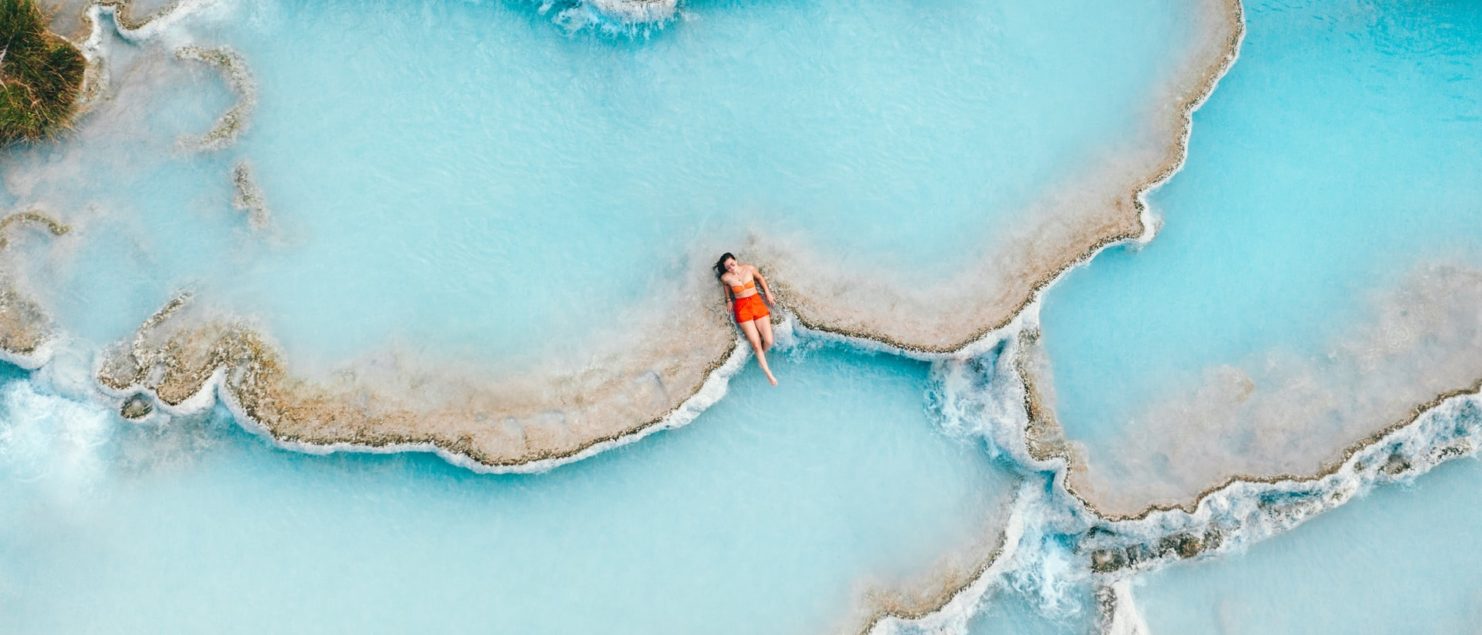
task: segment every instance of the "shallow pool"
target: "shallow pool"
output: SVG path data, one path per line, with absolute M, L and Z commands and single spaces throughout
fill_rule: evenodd
M 162 425 L 124 423 L 108 412 L 38 392 L 30 380 L 9 378 L 0 391 L 0 620 L 9 632 L 211 630 L 406 630 L 435 625 L 453 630 L 655 632 L 813 632 L 857 629 L 875 607 L 868 598 L 930 586 L 943 572 L 977 566 L 995 547 L 1016 476 L 991 462 L 979 443 L 942 434 L 921 407 L 928 374 L 923 364 L 825 349 L 776 363 L 793 381 L 779 392 L 753 376 L 736 380 L 727 399 L 687 427 L 548 474 L 482 477 L 424 454 L 310 456 L 279 450 L 240 430 L 221 412 Z

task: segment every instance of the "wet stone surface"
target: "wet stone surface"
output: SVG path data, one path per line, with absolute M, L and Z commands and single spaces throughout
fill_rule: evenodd
M 1381 469 L 1385 473 L 1392 476 L 1400 474 L 1407 471 L 1411 468 L 1410 462 L 1400 454 L 1396 453 L 1391 455 Z
M 135 394 L 124 401 L 120 409 L 120 415 L 124 418 L 130 420 L 140 420 L 150 415 L 153 411 L 153 406 L 145 396 L 139 394 Z

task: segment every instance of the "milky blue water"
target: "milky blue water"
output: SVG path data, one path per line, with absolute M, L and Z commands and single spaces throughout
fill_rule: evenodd
M 1096 615 L 1090 588 L 1087 586 L 1076 591 L 1072 602 L 1056 610 L 1044 610 L 1040 598 L 1007 588 L 992 595 L 968 625 L 968 635 L 1056 635 L 1093 632 L 1096 628 L 1095 621 Z
M 726 400 L 686 428 L 546 475 L 481 477 L 426 455 L 316 457 L 272 449 L 218 413 L 157 428 L 124 423 L 102 411 L 37 394 L 32 383 L 8 378 L 0 391 L 0 619 L 10 633 L 304 630 L 407 630 L 427 627 L 508 632 L 816 632 L 850 625 L 862 593 L 930 573 L 931 562 L 980 557 L 1004 519 L 999 509 L 1014 483 L 975 442 L 942 434 L 921 408 L 927 370 L 921 363 L 823 350 L 778 362 L 796 389 L 778 395 L 756 375 L 736 380 Z
M 1154 632 L 1173 633 L 1427 632 L 1431 633 L 1468 632 L 1481 617 L 1482 557 L 1468 546 L 1482 517 L 1476 493 L 1482 484 L 1482 465 L 1474 458 L 1440 466 L 1411 485 L 1383 486 L 1364 498 L 1323 515 L 1232 558 L 1174 566 L 1150 576 L 1134 592 L 1139 607 Z
M 693 2 L 678 21 L 633 37 L 564 29 L 522 2 L 302 2 L 221 3 L 154 37 L 105 35 L 112 95 L 60 143 L 4 151 L 0 171 L 6 208 L 37 205 L 74 226 L 67 239 L 20 241 L 19 272 L 59 321 L 72 374 L 182 289 L 208 306 L 256 317 L 294 359 L 345 359 L 396 344 L 510 364 L 553 351 L 581 356 L 596 340 L 655 325 L 651 307 L 682 297 L 716 252 L 773 236 L 925 282 L 951 273 L 1026 219 L 1025 209 L 1145 122 L 1151 93 L 1196 35 L 1193 3 L 945 2 Z M 978 562 L 995 543 L 1022 468 L 964 428 L 1000 423 L 991 412 L 949 431 L 925 402 L 933 387 L 928 364 L 805 341 L 774 356 L 782 390 L 742 372 L 719 403 L 687 426 L 541 475 L 483 477 L 423 454 L 309 456 L 282 450 L 240 429 L 223 410 L 134 425 L 53 374 L 0 369 L 0 631 L 21 633 L 423 629 L 531 632 L 806 633 L 857 629 L 874 590 L 931 588 L 932 572 Z M 1428 262 L 1482 263 L 1482 7 L 1472 2 L 1247 2 L 1248 29 L 1240 60 L 1197 116 L 1187 167 L 1149 199 L 1163 227 L 1148 246 L 1108 250 L 1046 294 L 1041 317 L 1062 421 L 1071 438 L 1097 448 L 1174 383 L 1275 347 L 1318 358 L 1328 339 L 1362 317 L 1362 299 Z M 1475 519 L 1476 462 L 1469 461 L 1370 496 L 1247 551 L 1151 574 L 1134 593 L 1157 632 L 1402 630 L 1417 617 L 1440 632 L 1475 622 L 1476 568 L 1463 546 Z M 1085 632 L 1096 626 L 1092 583 L 1081 579 L 1050 608 L 1022 569 L 995 586 L 966 627 L 971 634 Z M 256 110 L 237 142 L 202 153 L 191 145 L 236 99 L 215 70 L 170 56 L 181 43 L 233 47 L 256 78 Z M 247 162 L 268 202 L 268 225 L 254 229 L 232 203 L 232 169 Z
M 1482 5 L 1464 1 L 1423 3 L 1375 1 L 1299 2 L 1247 1 L 1248 29 L 1238 61 L 1196 115 L 1186 167 L 1149 199 L 1163 223 L 1159 236 L 1142 249 L 1113 249 L 1070 276 L 1047 297 L 1042 315 L 1046 346 L 1052 359 L 1062 422 L 1075 437 L 1098 441 L 1116 433 L 1127 419 L 1173 384 L 1217 363 L 1236 363 L 1249 354 L 1284 346 L 1304 354 L 1318 350 L 1361 312 L 1365 292 L 1392 286 L 1419 263 L 1442 260 L 1482 263 L 1482 92 Z
M 122 336 L 181 287 L 240 314 L 260 316 L 289 353 L 305 358 L 350 358 L 375 342 L 412 340 L 441 353 L 476 353 L 487 361 L 590 348 L 594 337 L 621 335 L 663 306 L 723 250 L 743 252 L 750 235 L 797 238 L 835 257 L 889 267 L 916 281 L 932 280 L 976 258 L 998 233 L 1033 221 L 1022 216 L 1029 203 L 1146 122 L 1151 95 L 1179 60 L 1165 51 L 1188 45 L 1196 32 L 1193 6 L 1161 0 L 1086 7 L 1067 2 L 955 2 L 921 6 L 834 0 L 796 3 L 700 2 L 674 27 L 638 39 L 565 32 L 524 2 L 314 2 L 224 3 L 173 28 L 174 39 L 239 50 L 260 86 L 258 106 L 238 146 L 207 156 L 180 156 L 174 127 L 209 128 L 210 119 L 167 117 L 145 124 L 166 142 L 111 143 L 87 163 L 119 164 L 79 191 L 74 180 L 54 180 L 29 193 L 67 217 L 78 207 L 101 206 L 129 220 L 98 221 L 89 239 L 122 244 L 91 247 L 66 279 L 36 269 L 38 285 L 64 285 L 55 304 L 63 322 L 100 340 Z M 250 161 L 272 212 L 273 232 L 254 237 L 230 206 L 230 166 Z M 202 76 L 200 90 L 219 109 L 221 83 Z

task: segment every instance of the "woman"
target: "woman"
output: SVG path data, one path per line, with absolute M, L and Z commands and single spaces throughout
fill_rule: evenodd
M 738 262 L 731 253 L 724 253 L 714 267 L 716 273 L 724 288 L 727 301 L 739 326 L 754 349 L 760 367 L 773 387 L 778 383 L 769 368 L 765 353 L 772 346 L 773 341 L 768 304 L 773 303 L 773 297 L 766 281 L 755 266 Z

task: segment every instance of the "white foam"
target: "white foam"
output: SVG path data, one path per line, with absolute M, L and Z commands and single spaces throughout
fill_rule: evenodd
M 611 33 L 642 35 L 653 29 L 663 27 L 679 14 L 678 0 L 578 0 L 573 4 L 557 11 L 554 21 L 571 32 L 591 27 Z M 554 0 L 542 0 L 539 10 L 544 14 L 557 7 L 558 3 Z
M 1026 414 L 1022 409 L 1022 385 L 1010 378 L 1015 341 L 996 354 L 973 360 L 943 360 L 934 367 L 931 407 L 948 433 L 982 437 L 990 446 L 989 453 L 1005 457 L 1028 476 L 1013 511 L 1003 551 L 991 566 L 940 610 L 916 620 L 888 619 L 873 632 L 965 633 L 967 621 L 994 589 L 1011 587 L 1022 596 L 1037 600 L 1037 609 L 1049 616 L 1064 615 L 1077 609 L 1071 593 L 1098 586 L 1104 596 L 1100 627 L 1111 633 L 1147 633 L 1147 626 L 1135 609 L 1130 584 L 1140 575 L 1181 559 L 1167 539 L 1188 535 L 1202 540 L 1197 559 L 1240 553 L 1251 544 L 1289 530 L 1384 483 L 1411 480 L 1446 461 L 1475 455 L 1482 446 L 1482 392 L 1454 396 L 1354 453 L 1330 473 L 1310 478 L 1294 478 L 1271 482 L 1235 481 L 1203 498 L 1191 513 L 1178 509 L 1155 511 L 1134 520 L 1109 520 L 1099 516 L 1065 488 L 1067 466 L 1063 460 L 1037 461 L 1028 455 L 1024 435 Z M 1109 573 L 1094 573 L 1090 565 L 1093 552 L 1138 553 L 1138 560 Z
M 891 635 L 922 632 L 935 633 L 965 633 L 970 619 L 978 612 L 992 589 L 992 583 L 1002 577 L 1016 559 L 1025 542 L 1024 536 L 1034 514 L 1032 510 L 1041 495 L 1038 483 L 1026 481 L 1020 485 L 1004 530 L 1002 546 L 994 560 L 982 574 L 952 596 L 950 600 L 939 609 L 920 618 L 912 619 L 889 615 L 876 622 L 870 630 L 871 635 Z
M 1011 584 L 1050 610 L 1068 605 L 1067 592 L 1085 581 L 1084 561 L 1049 538 L 1064 532 L 1083 532 L 1093 526 L 1111 529 L 1113 536 L 1093 545 L 1120 547 L 1181 532 L 1200 531 L 1216 526 L 1228 532 L 1219 554 L 1285 530 L 1349 499 L 1391 476 L 1381 470 L 1388 456 L 1402 456 L 1411 466 L 1407 479 L 1444 459 L 1442 450 L 1465 447 L 1463 454 L 1475 453 L 1475 425 L 1462 435 L 1437 422 L 1442 412 L 1460 402 L 1476 403 L 1476 395 L 1448 402 L 1414 424 L 1359 453 L 1338 472 L 1316 481 L 1292 481 L 1273 484 L 1237 482 L 1205 498 L 1194 513 L 1158 512 L 1136 521 L 1103 523 L 1092 518 L 1063 488 L 1063 464 L 1035 461 L 1027 451 L 1024 436 L 1023 386 L 1003 359 L 1012 359 L 1019 345 L 1018 334 L 1036 319 L 1037 304 L 1031 304 L 1008 325 L 948 354 L 904 350 L 870 340 L 806 330 L 789 317 L 778 330 L 779 343 L 797 346 L 809 339 L 839 341 L 855 347 L 931 361 L 944 430 L 954 434 L 983 436 L 993 448 L 1029 472 L 1050 472 L 1054 487 L 1046 492 L 1043 482 L 1031 479 L 1020 489 L 999 556 L 985 573 L 956 595 L 940 610 L 910 625 L 938 632 L 960 631 L 995 584 Z M 750 351 L 739 341 L 723 365 L 707 377 L 700 390 L 659 422 L 633 434 L 587 448 L 577 455 L 511 467 L 489 467 L 423 443 L 370 448 L 351 444 L 315 445 L 272 440 L 280 446 L 311 453 L 428 451 L 471 470 L 491 472 L 539 472 L 633 442 L 655 432 L 687 424 L 726 394 L 730 377 L 743 368 Z M 60 439 L 68 473 L 86 473 L 90 454 L 101 440 L 108 412 L 79 405 L 81 422 Z M 225 375 L 220 369 L 192 397 L 164 410 L 175 415 L 204 411 L 219 400 L 232 410 L 243 427 L 265 434 L 220 387 Z M 1110 587 L 1118 600 L 1108 629 L 1117 632 L 1145 632 L 1132 604 L 1125 575 L 1113 575 Z M 117 29 L 130 41 L 159 37 L 174 23 L 211 2 L 184 2 L 136 30 Z M 13 411 L 56 412 L 62 397 L 40 395 L 26 382 L 16 382 L 27 387 L 19 398 L 8 388 L 3 399 Z M 5 428 L 12 438 L 0 439 L 5 450 L 37 448 L 36 422 L 27 420 Z M 1143 233 L 1132 242 L 1144 245 L 1155 236 L 1158 224 L 1145 203 L 1147 194 L 1167 181 L 1167 176 L 1137 194 L 1142 206 Z M 877 632 L 896 632 L 908 622 L 890 617 L 877 625 Z M 1289 504 L 1276 506 L 1260 503 L 1274 493 L 1289 497 Z M 27 368 L 46 366 L 53 352 L 49 349 Z M 51 370 L 52 381 L 62 384 L 67 373 Z M 1135 571 L 1157 566 L 1167 558 L 1147 562 Z M 594 1 L 580 5 L 635 4 Z M 95 18 L 112 8 L 94 7 Z M 1182 142 L 1186 145 L 1190 128 L 1186 125 Z M 1085 266 L 1095 255 L 1076 263 Z M 1180 167 L 1188 153 L 1179 153 Z
M 0 388 L 0 406 L 5 413 L 0 419 L 0 472 L 18 480 L 44 483 L 56 500 L 66 501 L 89 489 L 104 473 L 104 464 L 99 450 L 109 439 L 112 427 L 108 411 L 91 404 L 38 390 L 38 385 L 29 381 L 13 381 Z
M 1226 537 L 1219 552 L 1237 551 L 1250 544 L 1296 526 L 1325 511 L 1338 507 L 1382 483 L 1411 480 L 1450 459 L 1475 455 L 1482 442 L 1482 395 L 1473 392 L 1448 399 L 1407 425 L 1389 433 L 1354 454 L 1331 473 L 1314 479 L 1279 480 L 1272 483 L 1236 481 L 1206 496 L 1191 514 L 1176 510 L 1155 512 L 1141 519 L 1122 521 L 1110 525 L 1115 531 L 1130 538 L 1148 538 L 1211 527 L 1222 527 Z
M 985 439 L 991 453 L 1003 457 L 1029 476 L 1016 496 L 1001 550 L 987 569 L 938 610 L 914 621 L 890 616 L 876 624 L 875 633 L 921 632 L 960 633 L 993 591 L 1009 587 L 1037 601 L 1041 610 L 1052 615 L 1077 610 L 1072 594 L 1102 578 L 1115 599 L 1103 625 L 1110 632 L 1146 632 L 1127 591 L 1132 576 L 1177 560 L 1166 552 L 1111 574 L 1091 574 L 1088 555 L 1095 550 L 1154 545 L 1164 537 L 1218 530 L 1224 540 L 1198 557 L 1235 552 L 1355 498 L 1378 483 L 1412 478 L 1449 459 L 1473 455 L 1482 444 L 1482 395 L 1468 394 L 1452 398 L 1351 456 L 1334 473 L 1311 480 L 1294 479 L 1270 483 L 1238 481 L 1206 496 L 1192 513 L 1176 510 L 1154 512 L 1135 520 L 1107 521 L 1096 516 L 1064 488 L 1065 464 L 1060 460 L 1038 461 L 1028 454 L 1025 438 L 1024 388 L 1012 364 L 1022 343 L 1012 336 L 976 357 L 936 356 L 928 401 L 946 434 Z M 95 448 L 106 438 L 108 411 L 36 391 L 30 382 L 15 382 L 4 396 L 10 411 L 31 413 L 31 418 L 8 428 L 2 443 L 7 455 L 62 456 L 59 466 L 76 484 L 96 472 Z M 484 466 L 424 443 L 372 448 L 343 444 L 317 445 L 272 441 L 279 446 L 310 453 L 428 451 L 460 466 L 483 472 L 539 472 L 638 440 L 657 431 L 686 425 L 725 395 L 730 377 L 745 367 L 750 349 L 738 339 L 723 365 L 710 375 L 698 392 L 660 422 L 634 434 L 589 448 L 576 456 L 510 467 Z M 199 412 L 219 401 L 232 410 L 240 424 L 271 439 L 220 387 L 225 378 L 219 370 L 194 396 L 167 411 L 175 415 Z M 34 376 L 38 380 L 73 386 L 79 377 L 97 376 L 64 351 Z M 72 426 L 54 451 L 38 447 L 37 420 L 63 410 Z M 782 347 L 847 339 L 811 333 L 787 319 L 777 330 Z M 868 350 L 890 350 L 881 344 L 865 343 Z
M 979 436 L 989 441 L 990 452 L 1006 454 L 1015 464 L 1028 471 L 1049 471 L 1056 463 L 1037 460 L 1028 450 L 1025 434 L 1030 419 L 1025 407 L 1026 387 L 1010 361 L 1017 357 L 1022 344 L 1016 334 L 1002 342 L 1001 348 L 967 359 L 948 358 L 934 362 L 931 373 L 932 386 L 927 395 L 928 408 L 937 414 L 937 421 L 947 433 L 960 436 Z
M 0 361 L 14 365 L 27 370 L 34 370 L 42 367 L 50 361 L 54 353 L 56 335 L 50 334 L 34 349 L 28 353 L 19 353 L 0 348 Z
M 726 361 L 709 374 L 698 391 L 657 422 L 624 436 L 591 445 L 572 455 L 512 465 L 487 465 L 429 443 L 388 444 L 381 446 L 370 446 L 344 442 L 321 444 L 282 440 L 275 437 L 259 422 L 249 416 L 228 390 L 222 388 L 226 373 L 219 369 L 188 402 L 191 407 L 175 406 L 178 413 L 199 412 L 214 402 L 207 395 L 213 396 L 229 409 L 236 421 L 245 429 L 264 438 L 278 447 L 310 454 L 325 455 L 340 452 L 387 454 L 406 452 L 430 452 L 452 464 L 480 473 L 539 473 L 635 442 L 657 432 L 681 427 L 693 421 L 702 413 L 721 399 L 728 390 L 730 378 L 742 369 L 750 355 L 748 346 L 738 339 Z
M 163 10 L 131 28 L 118 18 L 118 7 L 111 5 L 95 5 L 89 9 L 89 16 L 92 21 L 94 30 L 87 41 L 90 44 L 101 40 L 99 32 L 103 27 L 103 23 L 99 18 L 106 15 L 119 34 L 126 39 L 133 42 L 141 42 L 155 40 L 163 40 L 177 46 L 189 43 L 189 39 L 179 27 L 183 21 L 208 9 L 222 5 L 221 0 L 177 0 Z
M 1146 635 L 1151 632 L 1144 619 L 1136 609 L 1129 580 L 1120 580 L 1108 586 L 1109 591 L 1112 595 L 1112 607 L 1110 615 L 1106 617 L 1102 626 L 1103 632 L 1109 635 Z
M 1091 450 L 1077 455 L 1071 482 L 1077 493 L 1108 515 L 1132 516 L 1149 506 L 1184 505 L 1231 475 L 1302 475 L 1315 473 L 1349 447 L 1362 442 L 1392 422 L 1407 419 L 1415 407 L 1459 387 L 1471 386 L 1482 374 L 1482 325 L 1475 308 L 1482 305 L 1482 269 L 1438 263 L 1419 267 L 1400 281 L 1372 294 L 1362 316 L 1328 336 L 1316 355 L 1278 346 L 1248 354 L 1229 364 L 1208 367 L 1203 373 L 1177 377 L 1165 385 L 1161 396 L 1143 403 L 1122 420 L 1117 434 L 1087 444 Z M 1048 373 L 1034 372 L 1036 387 L 1051 387 Z
M 132 29 L 119 21 L 115 7 L 93 7 L 91 14 L 94 18 L 94 34 L 89 40 L 94 56 L 101 54 L 103 44 L 101 16 L 113 18 L 115 28 L 124 39 L 136 42 L 149 40 L 162 42 L 170 46 L 183 46 L 190 38 L 185 22 L 189 18 L 213 7 L 223 7 L 233 3 L 216 0 L 185 0 L 172 4 L 169 8 Z M 1001 345 L 1021 329 L 1025 316 L 1032 316 L 1037 309 L 1032 303 L 1005 326 L 982 336 L 955 351 L 943 354 L 930 354 L 901 349 L 856 338 L 815 333 L 811 335 L 848 341 L 852 345 L 928 360 L 963 359 L 978 355 Z M 606 19 L 629 23 L 644 22 L 660 22 L 673 18 L 678 10 L 678 0 L 579 0 L 576 4 L 565 9 L 562 14 L 580 9 L 598 13 Z M 713 375 L 706 379 L 700 392 L 693 396 L 657 425 L 647 427 L 642 432 L 588 448 L 574 457 L 532 464 L 533 472 L 593 454 L 603 448 L 614 447 L 637 439 L 654 430 L 670 427 L 668 420 L 693 419 L 693 414 L 676 415 L 691 409 L 691 403 L 706 403 L 700 396 L 713 384 Z M 176 414 L 194 412 L 208 407 L 219 390 L 220 378 L 215 377 L 184 403 L 163 407 L 165 411 Z M 397 445 L 373 448 L 359 448 L 349 444 L 312 445 L 289 443 L 284 445 L 314 452 L 324 452 L 356 449 L 377 452 L 432 449 L 429 444 Z M 465 458 L 451 459 L 462 466 L 469 463 Z M 541 8 L 548 11 L 558 5 L 548 3 Z M 1011 402 L 1005 401 L 999 406 L 1006 407 Z M 1186 152 L 1180 150 L 1180 161 Z

